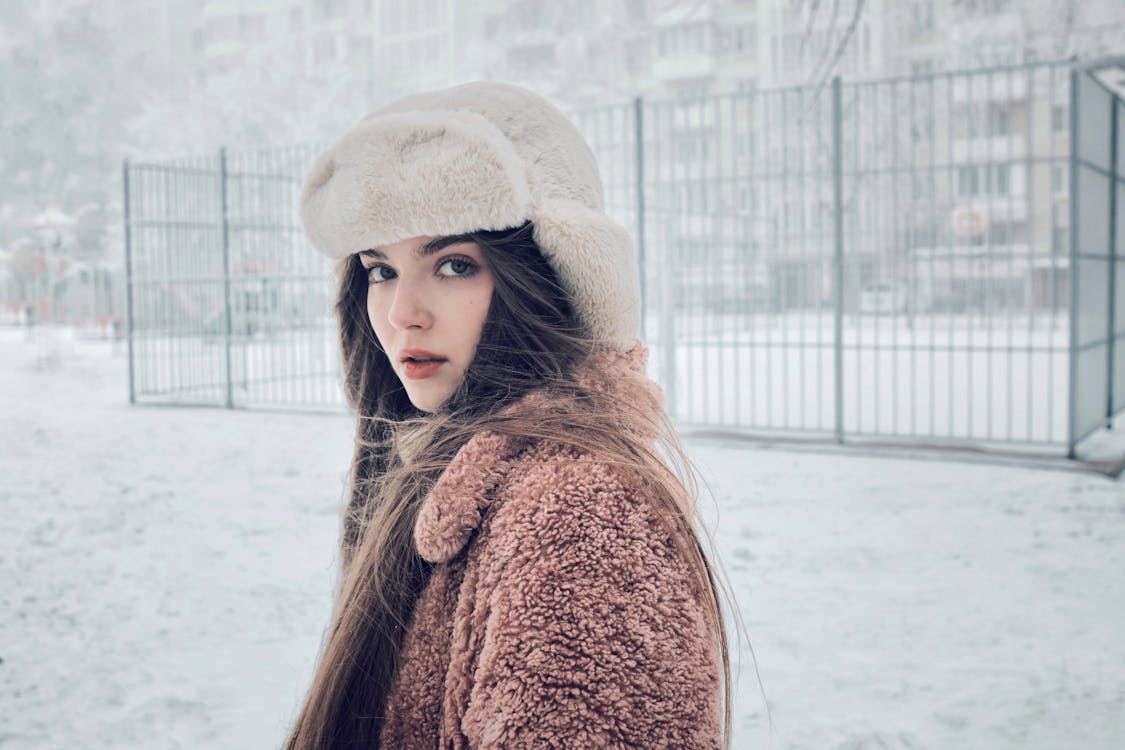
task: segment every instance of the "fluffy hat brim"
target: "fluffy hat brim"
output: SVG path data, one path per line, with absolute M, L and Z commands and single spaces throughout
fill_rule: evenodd
M 367 117 L 316 160 L 302 188 L 300 214 L 310 241 L 324 254 L 337 261 L 361 251 L 419 236 L 444 236 L 517 227 L 531 219 L 535 226 L 535 239 L 574 300 L 576 310 L 594 338 L 611 348 L 628 349 L 635 343 L 640 315 L 640 296 L 632 244 L 628 233 L 601 210 L 601 187 L 591 152 L 571 124 L 543 99 L 516 87 L 479 84 L 482 96 L 503 91 L 503 105 L 514 109 L 490 119 L 480 112 L 462 108 L 392 109 Z M 525 111 L 517 108 L 522 95 L 539 121 L 519 122 Z M 450 90 L 448 101 L 464 102 L 471 85 Z

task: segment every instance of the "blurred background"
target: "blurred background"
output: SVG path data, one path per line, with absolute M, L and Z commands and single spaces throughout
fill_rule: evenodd
M 296 193 L 313 154 L 367 112 L 402 94 L 486 77 L 527 85 L 552 99 L 579 123 L 602 165 L 608 210 L 637 238 L 645 295 L 645 330 L 671 411 L 684 424 L 821 434 L 1044 445 L 1074 457 L 1078 442 L 1115 413 L 1125 375 L 1121 354 L 1112 247 L 1114 136 L 1125 73 L 1121 60 L 1125 7 L 1109 1 L 800 0 L 581 3 L 361 0 L 89 2 L 10 3 L 0 13 L 0 91 L 4 92 L 0 222 L 0 316 L 9 323 L 68 322 L 92 333 L 131 338 L 131 398 L 213 403 L 339 406 L 326 267 L 310 254 L 295 218 Z M 1088 371 L 1093 388 L 1077 387 Z
M 277 747 L 307 684 L 332 601 L 336 523 L 351 449 L 332 314 L 333 272 L 305 241 L 295 210 L 301 183 L 315 155 L 365 114 L 401 95 L 486 78 L 526 85 L 557 103 L 583 131 L 601 165 L 607 210 L 634 235 L 641 271 L 649 369 L 709 486 L 704 511 L 755 648 L 738 656 L 735 748 L 1125 747 L 1125 493 L 1116 479 L 1125 463 L 1120 417 L 1125 389 L 1125 4 L 1108 0 L 632 0 L 550 3 L 543 0 L 38 0 L 0 5 L 0 429 L 0 515 L 11 544 L 0 555 L 0 745 L 6 747 Z

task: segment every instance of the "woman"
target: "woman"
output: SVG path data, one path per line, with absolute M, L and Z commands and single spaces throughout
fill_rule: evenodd
M 654 384 L 644 376 L 646 351 L 636 339 L 640 297 L 629 236 L 603 213 L 600 177 L 592 154 L 575 128 L 548 101 L 515 86 L 480 83 L 402 99 L 368 117 L 319 158 L 305 183 L 300 210 L 308 235 L 318 249 L 339 262 L 338 316 L 347 396 L 358 417 L 350 502 L 343 521 L 341 589 L 312 687 L 289 739 L 288 748 L 720 747 L 730 716 L 727 644 L 714 576 L 697 538 L 692 495 L 661 458 L 659 439 L 682 459 Z

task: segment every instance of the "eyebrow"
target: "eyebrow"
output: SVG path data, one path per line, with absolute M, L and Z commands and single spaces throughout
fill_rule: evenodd
M 447 247 L 454 245 L 473 241 L 468 234 L 463 234 L 436 238 L 417 249 L 414 254 L 419 258 L 423 258 L 436 253 Z M 375 248 L 362 251 L 358 254 L 361 256 L 374 259 L 387 260 L 386 254 Z

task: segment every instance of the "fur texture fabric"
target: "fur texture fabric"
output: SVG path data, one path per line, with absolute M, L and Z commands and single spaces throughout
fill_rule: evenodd
M 390 693 L 380 747 L 400 749 L 485 750 L 528 748 L 660 748 L 711 749 L 721 747 L 721 663 L 718 643 L 706 623 L 700 597 L 686 565 L 657 516 L 651 498 L 616 467 L 597 462 L 570 446 L 535 442 L 484 432 L 468 441 L 424 500 L 414 532 L 418 552 L 436 566 L 415 608 L 404 644 L 402 665 Z M 606 352 L 579 375 L 580 383 L 606 397 L 660 409 L 659 389 L 642 374 L 647 351 L 639 343 L 630 353 Z
M 534 221 L 536 240 L 576 303 L 577 311 L 595 338 L 616 349 L 627 349 L 637 335 L 640 315 L 640 291 L 632 242 L 626 230 L 605 215 L 601 180 L 594 156 L 579 132 L 550 102 L 523 88 L 506 84 L 480 82 L 403 98 L 369 115 L 316 160 L 301 191 L 300 212 L 309 239 L 324 255 L 337 260 L 357 252 L 417 236 L 449 236 L 480 230 L 501 230 Z

